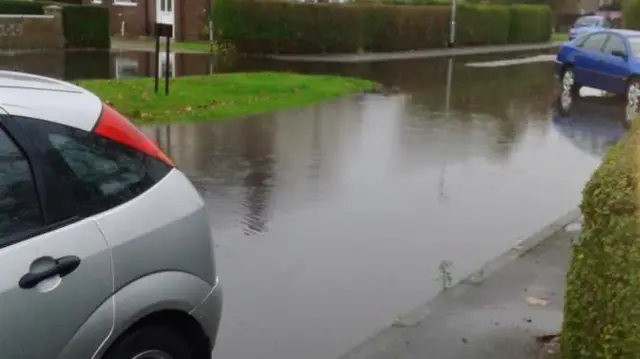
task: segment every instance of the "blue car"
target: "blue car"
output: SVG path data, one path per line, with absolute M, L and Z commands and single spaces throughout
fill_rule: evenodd
M 581 36 L 589 33 L 595 31 L 610 28 L 614 25 L 604 16 L 592 15 L 588 16 L 583 16 L 577 19 L 573 26 L 569 30 L 568 37 L 569 41 L 573 40 Z
M 627 30 L 601 30 L 560 45 L 555 62 L 555 75 L 560 79 L 563 91 L 568 91 L 574 94 L 578 94 L 581 87 L 585 86 L 606 91 L 614 94 L 625 95 L 630 106 L 636 109 L 640 95 L 640 32 Z

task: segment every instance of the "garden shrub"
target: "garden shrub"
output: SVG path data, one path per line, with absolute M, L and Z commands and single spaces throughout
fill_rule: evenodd
M 518 5 L 511 5 L 510 11 L 509 43 L 518 43 L 541 42 L 549 41 L 552 35 L 553 17 L 551 10 L 548 6 Z
M 63 25 L 66 42 L 66 47 L 77 48 L 91 48 L 108 49 L 110 46 L 110 34 L 109 11 L 106 7 L 90 5 L 63 5 Z
M 507 44 L 509 38 L 510 16 L 509 7 L 501 5 L 481 4 L 475 5 L 463 4 L 458 6 L 456 21 L 456 44 L 464 46 L 467 45 Z
M 637 30 L 640 29 L 640 0 L 628 0 L 623 2 L 622 13 L 622 24 L 624 28 Z
M 422 5 L 432 4 L 434 0 L 390 0 L 404 2 L 408 6 L 360 2 L 344 4 L 312 4 L 278 1 L 217 0 L 214 8 L 213 19 L 217 38 L 223 42 L 231 42 L 238 51 L 249 53 L 336 53 L 404 51 L 445 47 L 449 36 L 450 5 Z M 551 19 L 548 6 L 525 6 L 515 12 L 519 17 L 534 16 L 536 20 L 527 19 L 526 25 L 513 26 L 518 35 L 510 36 L 512 11 L 509 5 L 463 4 L 458 7 L 456 35 L 456 45 L 507 44 L 512 38 L 516 42 L 543 41 L 550 37 Z
M 36 15 L 40 15 L 44 14 L 44 12 L 42 4 L 37 2 L 30 2 L 19 0 L 4 0 L 0 2 L 0 14 L 15 14 Z
M 629 133 L 617 144 L 610 149 L 600 165 L 584 188 L 581 209 L 584 218 L 582 231 L 578 242 L 574 244 L 570 268 L 567 275 L 563 330 L 561 340 L 563 359 L 601 359 L 640 358 L 640 237 L 638 231 L 638 183 L 640 128 L 637 120 Z

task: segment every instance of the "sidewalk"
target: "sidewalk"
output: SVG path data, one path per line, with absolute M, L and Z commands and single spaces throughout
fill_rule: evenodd
M 468 47 L 448 49 L 435 49 L 405 52 L 393 52 L 346 54 L 329 54 L 307 55 L 267 55 L 268 58 L 286 61 L 315 62 L 340 62 L 344 63 L 363 62 L 375 62 L 396 60 L 419 59 L 438 57 L 444 57 L 468 55 L 475 55 L 501 53 L 534 51 L 555 49 L 563 42 L 551 42 L 547 43 L 514 45 L 484 46 Z
M 539 359 L 541 347 L 536 340 L 537 336 L 556 333 L 560 330 L 562 320 L 563 298 L 565 287 L 565 277 L 570 257 L 570 241 L 579 234 L 579 225 L 576 221 L 577 213 L 573 212 L 573 218 L 568 215 L 564 221 L 556 222 L 555 226 L 522 244 L 526 248 L 517 249 L 491 263 L 488 270 L 482 271 L 439 295 L 436 299 L 398 323 L 377 335 L 345 355 L 340 359 Z

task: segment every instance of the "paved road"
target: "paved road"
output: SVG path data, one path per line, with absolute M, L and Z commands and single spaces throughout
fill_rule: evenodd
M 389 328 L 346 355 L 340 359 L 422 359 L 426 358 L 453 359 L 539 359 L 540 345 L 536 340 L 537 336 L 558 333 L 562 324 L 563 297 L 566 285 L 566 273 L 570 259 L 570 242 L 579 235 L 579 222 L 574 221 L 577 214 L 573 214 L 552 225 L 551 231 L 531 239 L 528 245 L 534 248 L 522 255 L 520 250 L 515 250 L 488 264 L 492 273 L 480 280 L 474 277 L 452 288 L 405 319 L 412 326 Z

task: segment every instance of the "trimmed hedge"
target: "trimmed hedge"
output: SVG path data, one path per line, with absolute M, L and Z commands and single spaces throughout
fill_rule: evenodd
M 449 33 L 450 7 L 437 5 L 414 5 L 410 6 L 379 4 L 303 4 L 294 2 L 276 1 L 216 0 L 213 18 L 217 38 L 223 42 L 231 42 L 238 51 L 248 53 L 339 53 L 405 51 L 446 47 Z M 456 46 L 499 44 L 514 42 L 540 42 L 549 41 L 551 34 L 550 12 L 547 6 L 526 6 L 513 10 L 510 6 L 481 4 L 462 4 L 457 9 Z M 513 13 L 517 17 L 527 17 L 527 24 L 534 24 L 535 28 L 513 25 L 511 18 Z M 510 35 L 512 26 L 517 33 Z
M 35 2 L 28 2 L 20 0 L 2 0 L 0 3 L 0 14 L 19 14 L 36 15 L 40 15 L 44 14 L 43 7 L 41 3 Z
M 78 48 L 93 48 L 106 49 L 110 48 L 110 34 L 109 11 L 106 7 L 90 5 L 63 5 L 63 24 L 66 43 L 65 47 Z
M 550 8 L 543 6 L 521 5 L 512 5 L 510 9 L 509 43 L 520 43 L 539 42 L 543 39 L 550 39 L 552 34 L 553 20 L 553 15 Z
M 508 43 L 510 23 L 510 14 L 509 7 L 500 5 L 481 4 L 477 5 L 463 4 L 458 6 L 456 20 L 456 44 L 464 46 L 467 45 L 477 45 L 504 44 Z
M 565 298 L 564 321 L 561 339 L 563 359 L 615 359 L 640 357 L 640 270 L 640 245 L 638 229 L 638 202 L 640 131 L 640 121 L 636 122 L 623 140 L 611 148 L 600 165 L 586 185 L 581 206 L 584 222 L 579 242 L 574 245 L 571 265 L 567 275 L 567 289 Z
M 628 0 L 623 3 L 622 16 L 622 24 L 624 28 L 631 29 L 640 29 L 640 0 Z

